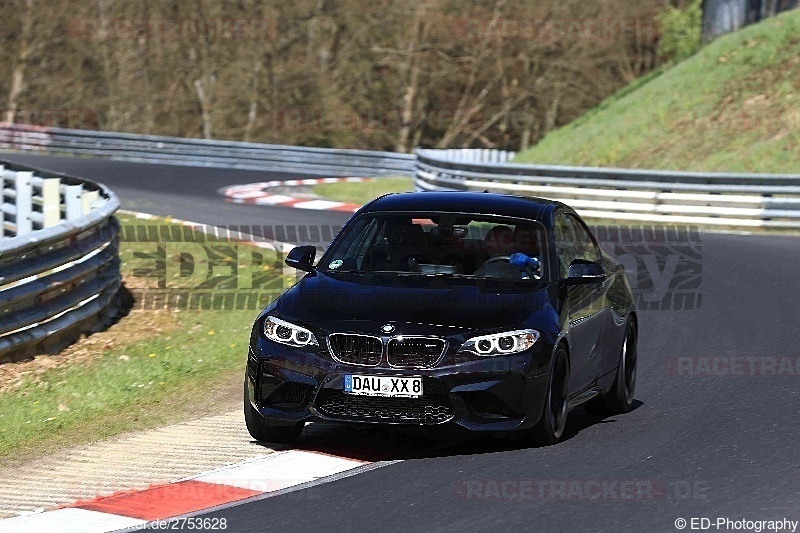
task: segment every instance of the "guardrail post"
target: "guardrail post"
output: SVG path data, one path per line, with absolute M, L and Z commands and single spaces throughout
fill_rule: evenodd
M 42 197 L 43 229 L 57 225 L 60 221 L 61 217 L 60 206 L 60 179 L 56 178 L 48 178 L 42 180 Z
M 84 191 L 82 195 L 82 214 L 86 214 L 90 212 L 92 208 L 92 203 L 96 201 L 99 197 L 99 191 Z
M 15 201 L 16 211 L 16 218 L 15 223 L 17 236 L 29 233 L 33 230 L 31 217 L 32 207 L 32 195 L 33 189 L 32 187 L 33 173 L 28 171 L 19 171 L 15 173 L 15 180 L 16 197 Z
M 82 195 L 83 189 L 81 185 L 65 186 L 66 221 L 71 221 L 81 217 L 83 213 L 83 206 Z

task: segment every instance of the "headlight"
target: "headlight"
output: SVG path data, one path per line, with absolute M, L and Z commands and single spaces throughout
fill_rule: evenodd
M 480 356 L 491 356 L 512 354 L 524 351 L 531 347 L 538 339 L 540 335 L 537 330 L 527 329 L 493 334 L 475 337 L 471 338 L 464 343 L 459 351 L 466 352 L 470 352 Z
M 269 315 L 264 322 L 264 334 L 271 341 L 296 347 L 301 347 L 309 345 L 313 345 L 317 346 L 318 342 L 312 332 L 305 328 Z

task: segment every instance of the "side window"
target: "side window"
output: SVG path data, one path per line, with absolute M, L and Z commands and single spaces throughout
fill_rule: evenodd
M 598 247 L 586 228 L 579 220 L 572 216 L 568 216 L 569 219 L 575 231 L 576 239 L 576 243 L 580 248 L 580 254 L 578 257 L 585 260 L 596 261 L 600 258 Z
M 337 262 L 341 266 L 335 267 L 341 270 L 347 270 L 363 268 L 364 259 L 373 242 L 376 238 L 379 228 L 379 224 L 378 219 L 372 219 L 364 217 L 354 221 L 334 251 L 331 257 L 333 260 L 330 264 Z
M 557 218 L 554 229 L 560 272 L 562 278 L 566 278 L 570 263 L 576 258 L 582 258 L 582 252 L 580 247 L 579 247 L 573 224 L 569 217 L 564 214 L 560 214 Z

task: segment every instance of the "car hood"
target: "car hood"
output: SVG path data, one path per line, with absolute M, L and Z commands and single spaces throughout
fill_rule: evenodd
M 275 310 L 279 315 L 311 323 L 348 320 L 364 320 L 372 322 L 400 322 L 430 324 L 475 329 L 486 329 L 519 325 L 532 313 L 541 308 L 548 298 L 548 286 L 535 282 L 503 282 L 499 281 L 415 276 L 410 277 L 387 275 L 338 273 L 334 275 L 314 271 L 305 277 L 281 297 Z

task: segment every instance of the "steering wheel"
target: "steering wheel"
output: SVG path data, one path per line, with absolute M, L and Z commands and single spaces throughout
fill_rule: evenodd
M 414 272 L 417 265 L 421 263 L 430 263 L 432 259 L 422 254 L 417 253 L 415 254 L 410 254 L 403 257 L 399 264 L 406 268 L 409 271 Z
M 503 256 L 498 255 L 491 258 L 487 260 L 484 264 L 488 264 L 493 263 L 504 261 L 505 262 L 510 262 L 510 256 L 505 255 Z
M 505 262 L 510 264 L 510 256 L 504 255 L 499 255 L 491 258 L 484 262 L 484 265 L 489 264 L 501 262 Z M 524 270 L 527 275 L 529 279 L 534 279 L 534 274 L 532 270 L 529 266 L 525 266 Z

